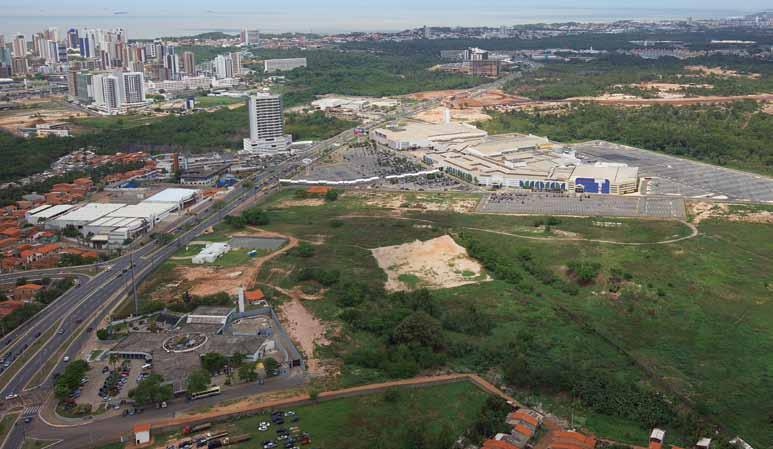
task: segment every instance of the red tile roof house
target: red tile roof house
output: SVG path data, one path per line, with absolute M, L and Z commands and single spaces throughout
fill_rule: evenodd
M 21 301 L 15 300 L 10 300 L 6 301 L 0 302 L 0 317 L 4 317 L 8 315 L 14 311 L 22 307 L 25 304 Z
M 43 288 L 41 285 L 35 284 L 25 284 L 15 287 L 13 291 L 13 295 L 15 300 L 20 301 L 28 300 L 35 296 L 35 294 Z
M 251 290 L 245 291 L 244 296 L 247 301 L 252 304 L 264 299 L 266 297 L 265 296 L 261 289 L 255 289 Z
M 506 421 L 508 424 L 513 426 L 513 431 L 508 435 L 504 435 L 498 439 L 503 439 L 514 445 L 520 449 L 524 448 L 527 444 L 534 436 L 544 417 L 539 413 L 533 410 L 523 408 L 508 414 Z
M 3 272 L 8 272 L 13 271 L 22 264 L 21 259 L 16 257 L 5 257 L 0 260 L 0 269 Z
M 21 252 L 20 256 L 23 262 L 24 263 L 28 264 L 41 259 L 45 257 L 50 255 L 57 254 L 60 249 L 60 245 L 57 243 L 50 243 L 28 249 Z

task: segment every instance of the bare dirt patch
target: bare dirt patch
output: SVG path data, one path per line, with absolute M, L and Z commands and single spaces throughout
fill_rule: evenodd
M 324 199 L 320 198 L 310 198 L 306 199 L 285 199 L 271 206 L 277 208 L 288 208 L 292 207 L 313 206 L 320 206 L 325 204 Z
M 322 375 L 327 374 L 327 370 L 315 355 L 315 350 L 317 345 L 324 346 L 330 343 L 325 336 L 328 328 L 310 312 L 306 309 L 301 301 L 295 298 L 282 304 L 279 311 L 284 325 L 293 340 L 298 343 L 303 351 L 307 356 L 307 364 L 308 372 L 313 375 Z
M 451 119 L 460 122 L 472 122 L 489 120 L 491 117 L 487 114 L 483 112 L 483 108 L 479 107 L 474 108 L 458 109 L 450 109 Z M 445 118 L 445 108 L 440 107 L 420 112 L 414 118 L 431 123 L 442 123 Z
M 466 249 L 458 245 L 450 236 L 446 235 L 422 242 L 417 240 L 406 244 L 376 248 L 371 251 L 379 266 L 387 273 L 388 279 L 385 286 L 386 290 L 395 291 L 412 290 L 419 287 L 434 288 L 447 288 L 490 280 L 488 276 L 483 272 L 480 264 L 468 256 Z
M 425 194 L 414 194 L 408 195 L 400 193 L 386 192 L 369 192 L 360 191 L 347 193 L 350 195 L 354 195 L 362 197 L 368 206 L 392 209 L 399 209 L 433 211 L 451 211 L 463 213 L 473 211 L 478 204 L 479 198 L 475 197 L 464 197 L 429 193 Z
M 250 235 L 265 237 L 280 237 L 288 239 L 288 243 L 278 250 L 266 255 L 252 259 L 246 264 L 240 266 L 224 268 L 215 266 L 180 266 L 175 268 L 177 277 L 184 280 L 186 285 L 190 285 L 189 294 L 204 296 L 224 291 L 236 295 L 239 287 L 249 288 L 254 284 L 257 274 L 265 262 L 297 246 L 298 240 L 294 237 L 273 232 L 266 231 L 256 228 L 247 228 Z M 245 231 L 240 229 L 239 234 L 244 235 Z
M 511 105 L 530 101 L 528 98 L 515 96 L 498 89 L 490 89 L 474 95 L 467 93 L 451 96 L 448 100 L 446 104 L 456 109 L 481 108 L 498 106 Z
M 749 209 L 748 211 L 742 209 L 732 210 L 730 204 L 722 203 L 696 202 L 690 202 L 687 206 L 689 215 L 693 216 L 693 223 L 697 224 L 704 220 L 715 219 L 720 219 L 729 221 L 753 223 L 773 224 L 773 211 Z M 740 207 L 746 206 L 742 204 Z
M 37 124 L 41 124 L 65 122 L 75 118 L 84 117 L 88 116 L 86 112 L 81 112 L 69 109 L 58 103 L 46 99 L 45 101 L 34 101 L 24 102 L 24 107 L 17 109 L 13 109 L 0 113 L 0 128 L 5 129 L 10 132 L 17 133 L 19 128 L 26 128 L 33 127 Z
M 726 77 L 756 79 L 760 78 L 761 74 L 755 73 L 743 74 L 733 70 L 724 69 L 720 67 L 710 67 L 699 65 L 697 66 L 684 66 L 685 70 L 692 72 L 697 72 L 701 75 L 712 75 Z
M 455 90 L 446 90 L 428 91 L 418 92 L 404 96 L 404 98 L 419 100 L 428 100 L 453 96 L 462 93 L 466 91 L 462 90 Z

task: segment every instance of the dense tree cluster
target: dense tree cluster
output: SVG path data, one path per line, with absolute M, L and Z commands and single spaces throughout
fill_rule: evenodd
M 378 54 L 352 51 L 322 50 L 278 50 L 262 49 L 255 55 L 260 58 L 306 57 L 309 67 L 296 69 L 285 73 L 286 81 L 284 100 L 286 105 L 295 105 L 309 102 L 319 95 L 330 94 L 376 96 L 400 95 L 419 91 L 474 87 L 485 79 L 464 75 L 431 71 L 427 69 L 441 62 L 436 54 L 419 53 L 391 54 Z
M 129 397 L 140 405 L 152 404 L 170 400 L 173 396 L 173 389 L 171 384 L 164 384 L 162 375 L 152 373 L 137 384 L 137 387 L 129 392 Z
M 88 371 L 89 370 L 89 366 L 87 362 L 83 360 L 77 360 L 68 364 L 56 381 L 54 388 L 55 395 L 59 400 L 66 399 L 71 393 L 71 392 L 81 386 L 81 380 Z

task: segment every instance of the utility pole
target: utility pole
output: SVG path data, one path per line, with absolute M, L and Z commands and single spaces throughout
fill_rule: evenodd
M 135 309 L 135 315 L 139 315 L 139 307 L 137 293 L 136 289 L 135 274 L 133 256 L 134 251 L 132 250 L 130 253 L 130 261 L 131 275 L 131 279 L 133 294 Z

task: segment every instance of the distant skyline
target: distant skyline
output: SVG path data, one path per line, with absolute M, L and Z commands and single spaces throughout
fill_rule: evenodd
M 217 2 L 198 0 L 160 2 L 148 0 L 123 1 L 105 0 L 98 3 L 85 0 L 71 0 L 65 3 L 52 0 L 39 0 L 30 5 L 0 0 L 0 33 L 8 35 L 18 32 L 28 35 L 49 26 L 58 28 L 77 27 L 126 28 L 130 38 L 146 38 L 194 34 L 210 31 L 236 32 L 245 26 L 270 33 L 294 31 L 328 33 L 355 31 L 393 31 L 425 25 L 434 26 L 494 26 L 544 22 L 564 22 L 569 21 L 602 22 L 626 19 L 643 20 L 694 18 L 720 18 L 759 12 L 770 8 L 769 0 L 748 0 L 728 7 L 727 1 L 711 0 L 698 1 L 678 0 L 670 1 L 660 0 L 628 2 L 622 8 L 619 1 L 603 0 L 589 0 L 581 3 L 569 1 L 533 1 L 491 0 L 474 5 L 465 0 L 397 0 L 368 2 L 366 7 L 362 1 L 349 0 L 319 1 L 303 0 L 282 4 L 281 8 L 275 3 L 265 8 L 247 0 L 225 0 Z M 127 13 L 115 16 L 116 11 Z

